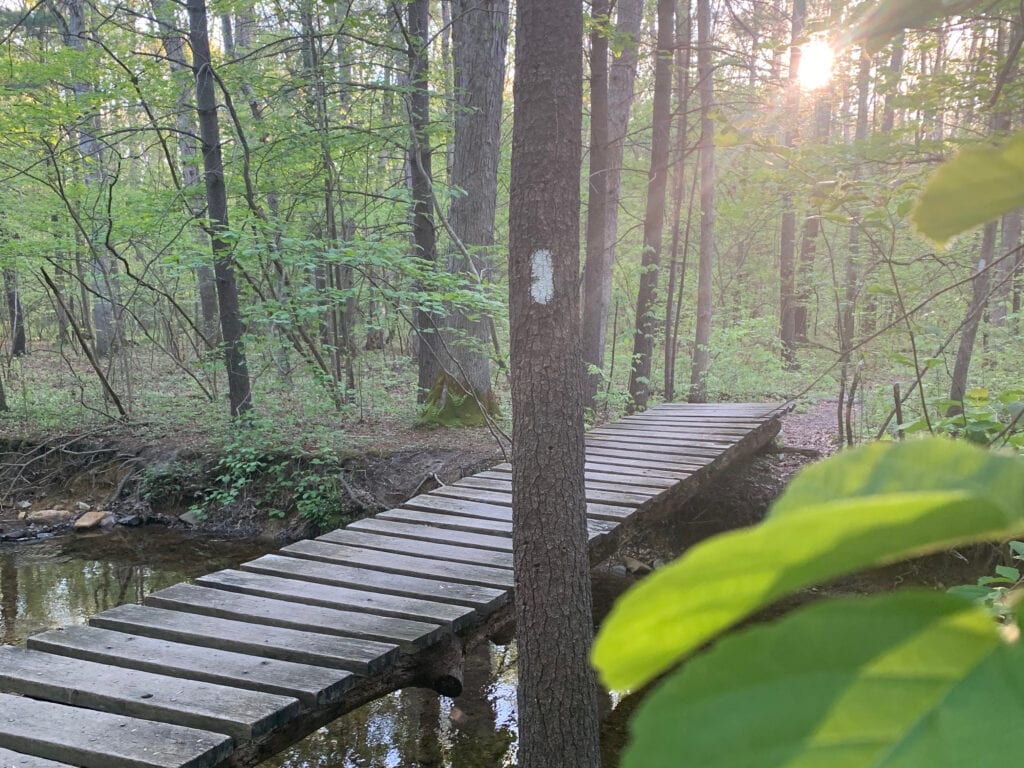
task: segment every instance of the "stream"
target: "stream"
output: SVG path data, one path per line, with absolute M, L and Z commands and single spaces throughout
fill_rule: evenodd
M 123 603 L 140 601 L 149 593 L 218 569 L 233 567 L 270 550 L 269 546 L 243 541 L 200 539 L 173 530 L 151 527 L 55 538 L 44 542 L 0 544 L 0 641 L 21 646 L 29 636 L 52 628 L 85 623 L 90 615 Z M 466 657 L 463 695 L 454 700 L 415 688 L 396 692 L 349 713 L 263 764 L 261 768 L 484 768 L 516 765 L 516 652 L 514 642 L 508 645 L 483 643 Z M 614 752 L 621 743 L 619 710 L 606 720 L 603 739 Z M 618 589 L 596 582 L 594 603 L 609 602 Z

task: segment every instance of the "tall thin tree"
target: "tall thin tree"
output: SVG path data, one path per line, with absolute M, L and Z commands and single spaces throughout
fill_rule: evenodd
M 636 313 L 636 321 L 629 387 L 632 409 L 645 410 L 650 395 L 653 349 L 659 323 L 656 304 L 664 225 L 671 141 L 671 112 L 672 68 L 675 44 L 675 0 L 658 0 L 658 37 L 656 58 L 650 168 L 648 176 L 647 197 L 644 225 L 644 239 Z
M 712 291 L 715 227 L 715 158 L 713 110 L 715 105 L 712 54 L 713 42 L 711 34 L 711 0 L 697 0 L 697 32 L 698 84 L 701 109 L 701 133 L 699 149 L 700 179 L 700 244 L 696 330 L 692 361 L 689 400 L 700 403 L 707 401 L 707 378 L 710 356 L 710 342 L 712 322 Z
M 509 251 L 513 429 L 513 536 L 516 622 L 519 647 L 519 768 L 593 768 L 600 764 L 595 679 L 587 659 L 593 636 L 584 484 L 583 375 L 579 322 L 579 233 L 582 108 L 582 4 L 573 0 L 517 0 L 517 10 Z
M 242 415 L 252 407 L 251 387 L 243 341 L 244 328 L 240 312 L 238 292 L 231 260 L 231 246 L 227 239 L 229 230 L 227 194 L 226 190 L 209 38 L 206 0 L 186 0 L 189 19 L 189 39 L 193 56 L 193 69 L 196 85 L 196 107 L 200 129 L 207 201 L 207 214 L 214 264 L 229 392 L 230 413 L 234 416 Z

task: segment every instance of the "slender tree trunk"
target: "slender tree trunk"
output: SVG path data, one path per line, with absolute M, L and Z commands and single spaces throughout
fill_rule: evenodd
M 656 302 L 663 236 L 671 140 L 671 104 L 673 55 L 675 44 L 675 0 L 658 0 L 658 40 L 655 67 L 655 82 L 652 129 L 651 162 L 648 179 L 640 285 L 638 293 L 631 374 L 629 384 L 632 410 L 645 410 L 650 395 L 653 351 L 658 322 Z
M 237 287 L 231 262 L 231 246 L 224 237 L 229 232 L 228 209 L 212 66 L 209 43 L 206 0 L 187 0 L 190 33 L 189 37 L 193 55 L 193 70 L 196 82 L 196 104 L 201 136 L 207 198 L 207 208 L 218 297 L 222 337 L 224 342 L 230 409 L 232 416 L 242 415 L 252 407 L 250 383 L 242 337 L 244 332 L 240 311 Z
M 616 0 L 617 14 L 615 34 L 617 39 L 624 42 L 621 55 L 613 58 L 608 72 L 607 124 L 605 170 L 605 214 L 604 247 L 593 252 L 588 249 L 587 260 L 584 270 L 583 327 L 584 359 L 588 364 L 603 370 L 604 366 L 608 319 L 612 287 L 612 276 L 618 232 L 618 206 L 625 142 L 633 96 L 638 57 L 639 36 L 643 7 L 643 0 Z M 587 386 L 592 387 L 597 385 L 588 375 Z M 587 405 L 593 405 L 587 389 Z
M 997 222 L 990 222 L 984 227 L 982 249 L 975 276 L 972 282 L 972 296 L 964 323 L 952 378 L 949 399 L 957 403 L 963 403 L 967 390 L 969 369 L 971 364 L 975 342 L 988 299 L 991 281 L 990 271 L 986 269 L 991 263 L 995 253 L 995 247 L 999 226 Z M 955 415 L 962 412 L 962 406 L 951 406 L 946 415 Z
M 193 137 L 196 133 L 194 120 L 188 108 L 192 87 L 184 82 L 176 104 L 177 115 L 176 120 L 178 153 L 181 167 L 182 185 L 192 216 L 200 216 L 203 209 L 200 173 L 197 163 L 197 148 Z M 178 26 L 175 17 L 175 4 L 170 0 L 152 0 L 152 9 L 158 24 L 160 36 L 168 61 L 170 72 L 174 75 L 188 68 L 183 37 L 178 32 Z M 216 281 L 213 269 L 208 264 L 200 264 L 195 269 L 199 295 L 200 325 L 207 345 L 214 348 L 220 341 L 220 333 Z
M 787 189 L 783 194 L 783 210 L 780 243 L 780 334 L 783 358 L 788 369 L 796 366 L 796 308 L 797 304 L 796 287 L 796 213 L 793 193 Z M 801 96 L 799 78 L 801 59 L 800 41 L 806 21 L 806 0 L 794 0 L 793 4 L 789 67 L 786 100 L 787 104 L 786 115 L 787 125 L 783 141 L 784 146 L 791 149 L 795 147 L 799 136 L 799 129 Z
M 689 243 L 687 238 L 683 237 L 683 220 L 682 211 L 685 194 L 689 133 L 690 75 L 692 36 L 691 0 L 683 0 L 677 11 L 676 73 L 677 107 L 677 120 L 675 150 L 672 172 L 672 235 L 668 292 L 666 297 L 664 367 L 664 399 L 669 402 L 675 400 L 675 372 L 678 349 L 679 303 L 676 297 L 677 291 L 681 299 L 684 286 Z
M 418 258 L 432 263 L 436 261 L 436 238 L 432 207 L 432 156 L 428 133 L 430 115 L 428 70 L 429 66 L 429 0 L 411 0 L 408 5 L 406 26 L 411 94 L 409 100 L 410 145 L 408 150 L 413 206 L 413 240 Z M 428 311 L 416 309 L 415 321 L 418 338 L 418 402 L 423 403 L 441 371 L 441 345 L 438 332 L 441 320 Z
M 582 4 L 573 0 L 517 0 L 517 11 L 509 255 L 513 423 L 513 537 L 516 623 L 519 647 L 519 768 L 595 768 L 600 764 L 596 680 L 588 659 L 593 634 L 584 486 L 583 373 L 579 321 L 579 227 L 582 109 Z
M 989 320 L 993 326 L 1002 327 L 1006 325 L 1007 311 L 1012 300 L 1011 296 L 1013 285 L 1014 268 L 1016 261 L 1016 257 L 1012 255 L 1003 260 L 996 269 L 996 284 L 993 289 L 990 309 Z M 1018 210 L 1004 215 L 1001 224 L 1001 249 L 1004 254 L 1010 254 L 1020 247 L 1022 234 L 1022 212 Z
M 584 406 L 592 410 L 596 408 L 596 397 L 602 378 L 600 369 L 603 359 L 602 325 L 598 317 L 592 315 L 588 317 L 587 302 L 594 299 L 598 304 L 604 278 L 603 270 L 611 269 L 605 258 L 607 245 L 605 237 L 608 210 L 608 41 L 605 26 L 609 11 L 608 0 L 593 0 L 591 10 L 593 24 L 590 36 L 590 139 L 586 239 L 586 257 L 583 270 L 583 307 L 582 340 L 585 371 Z
M 452 159 L 450 185 L 464 193 L 452 198 L 448 220 L 453 233 L 461 242 L 463 249 L 453 242 L 448 249 L 448 268 L 452 273 L 464 275 L 467 280 L 489 277 L 491 268 L 497 195 L 501 118 L 508 33 L 509 0 L 454 0 L 452 25 L 455 104 L 454 151 Z M 471 315 L 455 306 L 446 319 L 445 345 L 440 349 L 442 368 L 425 402 L 435 407 L 438 420 L 443 423 L 475 424 L 499 412 L 499 404 L 491 388 L 488 344 L 493 320 L 487 316 Z
M 888 71 L 885 75 L 885 84 L 886 90 L 881 128 L 884 135 L 890 135 L 894 129 L 896 113 L 895 105 L 899 94 L 899 87 L 903 73 L 905 50 L 905 34 L 900 34 L 894 42 Z
M 17 274 L 13 268 L 5 267 L 3 271 L 4 290 L 11 332 L 11 357 L 20 357 L 26 354 L 27 349 L 25 319 L 20 294 Z
M 697 0 L 698 34 L 698 73 L 701 108 L 700 169 L 701 176 L 700 193 L 701 212 L 700 229 L 700 253 L 697 318 L 689 397 L 690 402 L 706 402 L 712 316 L 712 289 L 715 227 L 715 206 L 714 107 L 714 72 L 712 64 L 711 13 L 710 0 Z

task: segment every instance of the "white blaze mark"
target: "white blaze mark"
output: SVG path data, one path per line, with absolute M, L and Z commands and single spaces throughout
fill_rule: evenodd
M 554 295 L 552 254 L 548 249 L 541 249 L 534 252 L 531 256 L 531 296 L 536 303 L 544 305 L 548 304 Z

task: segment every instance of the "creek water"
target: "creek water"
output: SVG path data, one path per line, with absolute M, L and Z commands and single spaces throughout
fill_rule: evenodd
M 485 768 L 516 765 L 516 650 L 514 641 L 509 645 L 481 644 L 466 659 L 464 694 L 454 700 L 412 688 L 386 696 L 346 715 L 262 764 L 261 768 Z M 0 544 L 0 640 L 6 644 L 24 644 L 26 637 L 48 629 L 85 622 L 91 614 L 128 602 L 140 602 L 148 593 L 214 570 L 231 567 L 264 553 L 270 548 L 249 542 L 200 539 L 169 530 L 150 527 L 139 529 L 117 529 L 108 533 L 56 538 L 44 542 Z M 620 707 L 604 720 L 605 765 L 614 765 L 614 756 L 622 742 L 624 707 Z M 618 590 L 615 584 L 597 583 L 594 603 L 609 602 Z

